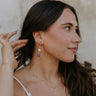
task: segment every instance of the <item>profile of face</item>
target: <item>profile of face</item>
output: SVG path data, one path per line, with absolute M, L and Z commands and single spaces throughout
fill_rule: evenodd
M 51 25 L 48 29 L 47 32 L 43 32 L 43 40 L 44 46 L 43 46 L 45 51 L 49 54 L 55 57 L 55 58 L 64 62 L 72 62 L 74 60 L 78 45 L 78 43 L 82 42 L 81 41 L 81 38 L 79 36 L 76 32 L 77 28 L 78 30 L 78 26 L 77 22 L 76 17 L 72 11 L 68 8 L 67 8 L 65 9 L 64 9 L 61 15 L 56 21 L 56 22 Z

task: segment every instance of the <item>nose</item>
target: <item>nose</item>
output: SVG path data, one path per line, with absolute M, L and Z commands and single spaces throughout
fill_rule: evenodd
M 81 38 L 76 32 L 72 33 L 74 34 L 73 37 L 72 41 L 75 43 L 80 43 L 81 42 Z

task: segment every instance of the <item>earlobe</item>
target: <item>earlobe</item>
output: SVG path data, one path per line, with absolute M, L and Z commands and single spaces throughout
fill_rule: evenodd
M 35 40 L 36 43 L 41 46 L 43 45 L 43 40 L 40 32 L 33 32 L 33 36 Z

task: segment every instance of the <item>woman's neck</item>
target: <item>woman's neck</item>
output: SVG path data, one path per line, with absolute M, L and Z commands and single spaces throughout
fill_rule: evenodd
M 44 79 L 49 81 L 53 79 L 53 78 L 57 78 L 58 76 L 58 72 L 59 60 L 58 60 L 52 56 L 47 53 L 43 52 L 40 53 L 40 57 L 37 57 L 37 52 L 35 52 L 32 58 L 31 62 L 29 66 L 30 66 L 30 73 L 33 74 L 35 73 L 36 74 L 39 76 L 40 76 Z

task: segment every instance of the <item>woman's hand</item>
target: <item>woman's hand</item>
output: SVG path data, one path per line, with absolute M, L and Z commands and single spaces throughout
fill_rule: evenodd
M 17 33 L 17 31 L 14 32 L 2 34 L 0 34 L 0 42 L 2 45 L 1 51 L 2 53 L 2 64 L 7 64 L 11 65 L 13 70 L 17 67 L 17 62 L 14 56 L 14 52 L 15 52 L 22 47 L 25 46 L 28 40 L 20 40 L 14 41 L 10 43 L 9 40 L 9 39 Z
M 28 41 L 27 39 L 25 39 L 21 40 L 13 41 L 10 43 L 13 50 L 15 52 L 26 45 Z
M 0 34 L 0 43 L 2 46 L 1 50 L 2 54 L 2 63 L 0 67 L 0 96 L 2 95 L 3 96 L 13 96 L 14 92 L 14 87 L 13 72 L 14 70 L 17 66 L 17 62 L 15 58 L 14 53 L 15 52 L 20 48 L 26 45 L 27 41 L 28 40 L 18 40 L 10 43 L 9 40 L 9 39 L 17 33 L 17 31 L 13 32 L 4 34 Z

